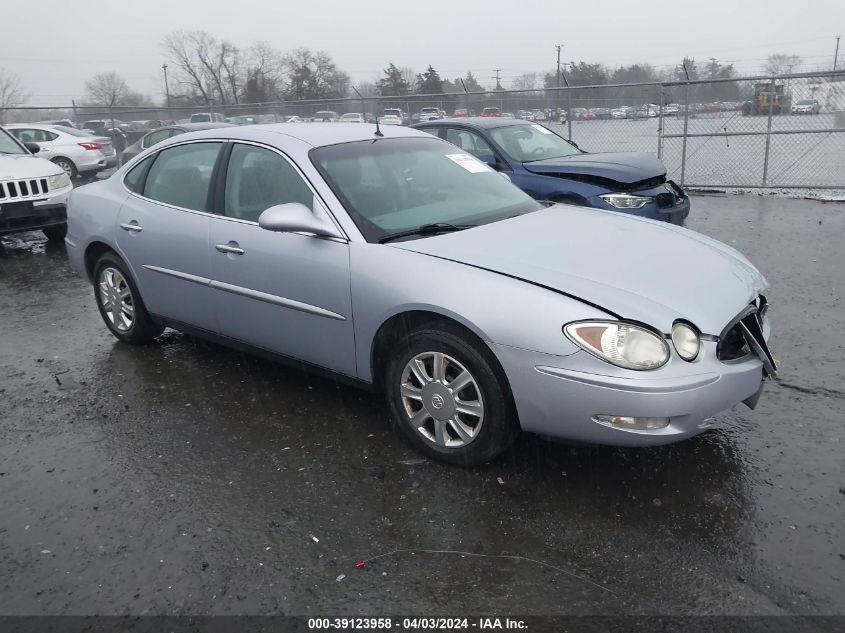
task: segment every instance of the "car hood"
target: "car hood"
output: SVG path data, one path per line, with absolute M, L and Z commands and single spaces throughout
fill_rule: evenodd
M 524 163 L 524 167 L 533 173 L 554 175 L 559 174 L 583 174 L 611 179 L 617 182 L 629 184 L 666 175 L 665 165 L 653 155 L 648 153 L 620 152 L 617 153 L 588 153 Z
M 0 180 L 16 180 L 26 178 L 36 178 L 45 177 L 62 173 L 61 168 L 49 161 L 38 157 L 26 154 L 15 155 L 5 154 L 0 154 Z
M 563 205 L 555 205 L 536 212 L 462 231 L 408 241 L 390 243 L 394 247 L 446 259 L 513 277 L 554 290 L 598 307 L 621 318 L 646 323 L 668 333 L 675 319 L 686 319 L 705 333 L 718 335 L 729 322 L 768 286 L 764 277 L 741 253 L 724 244 L 684 228 L 613 212 Z

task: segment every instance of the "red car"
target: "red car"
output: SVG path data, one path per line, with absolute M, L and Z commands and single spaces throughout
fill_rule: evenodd
M 595 120 L 597 115 L 593 112 L 588 110 L 584 110 L 586 111 L 582 112 L 578 115 L 578 119 L 581 120 Z
M 470 116 L 474 116 L 474 112 L 470 111 L 469 114 L 466 108 L 462 108 L 454 110 L 452 117 L 455 118 L 464 118 Z
M 501 112 L 500 108 L 496 107 L 485 107 L 482 111 L 480 117 L 501 117 Z

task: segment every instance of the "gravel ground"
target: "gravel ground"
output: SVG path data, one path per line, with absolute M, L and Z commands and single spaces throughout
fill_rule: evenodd
M 421 459 L 388 427 L 379 397 L 169 331 L 155 345 L 130 349 L 110 337 L 95 310 L 91 287 L 69 269 L 63 252 L 34 233 L 3 240 L 0 267 L 0 614 L 475 614 L 845 614 L 843 421 L 845 417 L 845 312 L 843 308 L 845 209 L 842 205 L 761 197 L 695 197 L 688 226 L 741 248 L 772 282 L 773 350 L 782 363 L 782 383 L 769 384 L 756 411 L 740 407 L 720 415 L 718 427 L 691 441 L 655 449 L 575 448 L 524 435 L 506 457 L 478 470 L 456 469 Z

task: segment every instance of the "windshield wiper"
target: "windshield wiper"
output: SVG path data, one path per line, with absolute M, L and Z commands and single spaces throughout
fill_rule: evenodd
M 379 243 L 386 243 L 404 237 L 419 235 L 435 235 L 441 233 L 458 231 L 474 227 L 475 225 L 470 224 L 466 225 L 458 225 L 439 222 L 435 223 L 425 224 L 410 230 L 403 231 L 389 235 L 379 239 Z

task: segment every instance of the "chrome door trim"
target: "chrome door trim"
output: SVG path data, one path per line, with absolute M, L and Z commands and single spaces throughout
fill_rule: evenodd
M 150 265 L 141 266 L 148 270 L 190 282 L 208 286 L 215 289 L 295 310 L 335 320 L 345 321 L 346 317 L 338 313 L 320 307 L 275 295 L 251 289 L 174 270 Z
M 210 280 L 210 287 L 216 289 L 238 295 L 295 310 L 344 322 L 347 318 L 342 315 L 320 307 L 275 295 L 215 280 Z
M 190 282 L 202 285 L 210 285 L 211 281 L 210 279 L 174 270 L 151 265 L 143 265 L 142 267 L 148 270 Z

